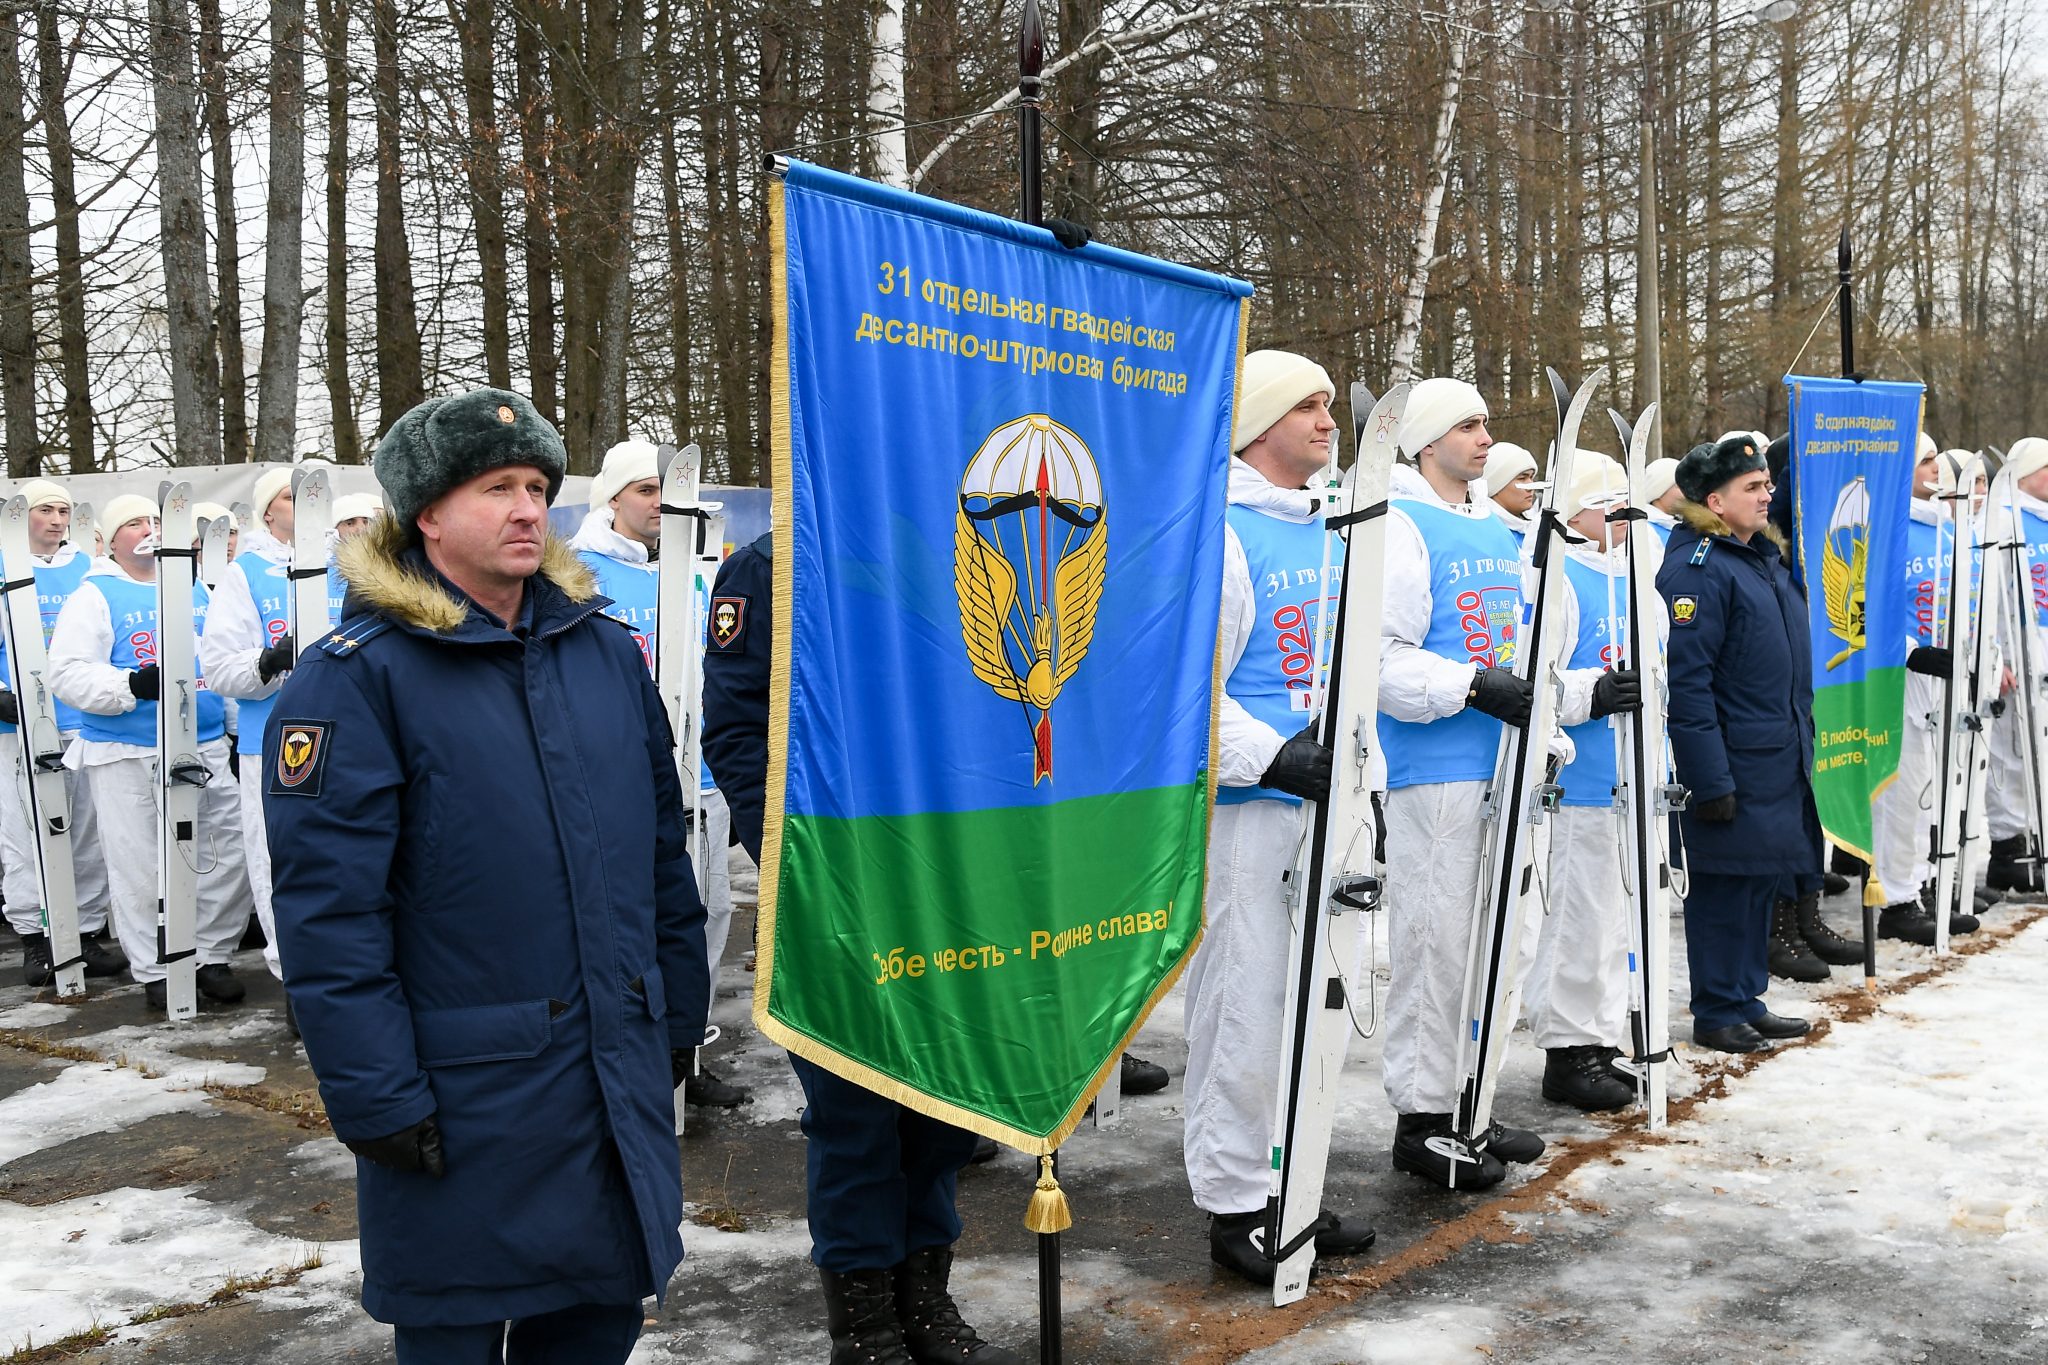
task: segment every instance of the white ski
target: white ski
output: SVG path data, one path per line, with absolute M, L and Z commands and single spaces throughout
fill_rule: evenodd
M 1619 1064 L 1637 1078 L 1637 1092 L 1652 1132 L 1666 1126 L 1669 1047 L 1669 899 L 1673 871 L 1667 843 L 1671 815 L 1685 805 L 1688 793 L 1672 779 L 1665 725 L 1670 692 L 1667 662 L 1657 627 L 1665 610 L 1654 580 L 1662 549 L 1654 528 L 1647 518 L 1643 479 L 1659 417 L 1659 405 L 1652 403 L 1631 427 L 1618 412 L 1609 412 L 1627 452 L 1627 509 L 1608 518 L 1625 522 L 1627 564 L 1627 622 L 1616 667 L 1638 671 L 1644 705 L 1614 717 L 1618 746 L 1616 804 L 1622 829 L 1624 893 L 1630 901 L 1631 1057 Z
M 332 528 L 332 498 L 328 471 L 319 465 L 294 469 L 292 479 L 294 528 L 291 566 L 287 573 L 291 586 L 289 604 L 294 660 L 331 629 L 327 589 L 327 537 Z
M 2027 850 L 2021 861 L 2035 869 L 2043 867 L 2044 836 L 2048 836 L 2048 696 L 2048 659 L 2032 579 L 2031 554 L 2013 465 L 2002 464 L 1991 486 L 1987 511 L 1992 511 L 1998 535 L 1997 549 L 2002 557 L 1998 607 L 2004 658 L 2016 681 L 2007 703 L 2014 709 L 2020 744 L 2022 796 L 2026 822 Z M 1937 924 L 1938 936 L 1946 926 Z
M 1348 491 L 1332 498 L 1324 525 L 1344 546 L 1336 604 L 1335 638 L 1319 720 L 1320 739 L 1334 752 L 1333 779 L 1328 803 L 1307 803 L 1303 848 L 1289 876 L 1291 935 L 1274 1134 L 1266 1247 L 1276 1265 L 1272 1301 L 1280 1307 L 1306 1295 L 1321 1212 L 1339 1077 L 1354 1029 L 1363 917 L 1379 906 L 1380 882 L 1374 871 L 1377 828 L 1367 761 L 1377 735 L 1385 518 L 1398 424 L 1410 389 L 1404 382 L 1376 404 L 1363 384 L 1350 387 L 1356 460 L 1347 480 Z
M 157 749 L 159 888 L 158 931 L 160 964 L 167 968 L 167 1016 L 173 1022 L 197 1015 L 195 940 L 198 862 L 197 820 L 200 791 L 212 776 L 198 753 L 196 639 L 193 604 L 196 560 L 191 488 L 187 482 L 162 484 L 157 555 L 157 661 L 161 683 L 157 710 Z
M 1934 911 L 1937 954 L 1948 951 L 1948 915 L 1973 909 L 1971 898 L 1985 833 L 1983 803 L 1989 764 L 1991 705 L 1997 698 L 1997 682 L 2003 666 L 1995 635 L 1985 618 L 1986 602 L 1996 595 L 1984 592 L 1977 576 L 1987 520 L 1972 507 L 1974 485 L 1987 467 L 1987 457 L 1981 453 L 1958 465 L 1946 456 L 1939 457 L 1936 499 L 1950 533 L 1950 562 L 1945 587 L 1936 603 L 1936 642 L 1951 649 L 1951 669 L 1943 684 L 1943 700 L 1939 716 L 1935 831 L 1933 853 L 1936 884 Z
M 217 587 L 229 566 L 229 541 L 234 524 L 230 518 L 214 517 L 201 522 L 199 527 L 200 543 L 199 579 L 211 591 Z
M 85 988 L 70 836 L 70 821 L 63 759 L 64 743 L 57 724 L 54 699 L 47 680 L 46 641 L 35 577 L 26 498 L 16 495 L 0 511 L 0 590 L 5 596 L 5 610 L 0 615 L 10 672 L 6 685 L 15 693 L 19 710 L 17 728 L 22 768 L 18 776 L 28 822 L 34 835 L 33 853 L 46 934 L 55 968 L 54 987 L 59 999 L 83 998 Z
M 73 506 L 70 528 L 66 539 L 90 559 L 99 557 L 100 551 L 97 542 L 97 530 L 93 506 L 89 501 L 77 501 Z
M 1458 1070 L 1463 1079 L 1454 1123 L 1456 1138 L 1475 1151 L 1485 1145 L 1502 1053 L 1519 1008 L 1518 953 L 1527 901 L 1534 888 L 1536 827 L 1560 796 L 1550 749 L 1561 691 L 1561 649 L 1554 625 L 1569 587 L 1563 561 L 1569 534 L 1559 507 L 1569 488 L 1583 413 L 1608 373 L 1603 365 L 1571 396 L 1555 370 L 1548 370 L 1559 418 L 1559 431 L 1530 547 L 1537 588 L 1535 598 L 1524 601 L 1522 626 L 1516 644 L 1515 673 L 1534 685 L 1531 713 L 1526 727 L 1503 726 L 1494 779 L 1487 797 L 1487 836 L 1466 969 Z M 1451 1183 L 1455 1188 L 1459 1162 L 1452 1159 Z

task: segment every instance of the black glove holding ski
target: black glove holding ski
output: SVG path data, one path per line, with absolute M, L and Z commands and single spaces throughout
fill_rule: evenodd
M 430 1116 L 394 1134 L 362 1141 L 345 1141 L 344 1145 L 358 1157 L 393 1170 L 423 1173 L 437 1180 L 445 1174 L 441 1136 L 434 1115 Z
M 1467 705 L 1517 728 L 1525 727 L 1530 719 L 1534 695 L 1533 684 L 1508 670 L 1494 667 L 1483 667 L 1477 671 L 1467 701 Z
M 1693 807 L 1694 814 L 1701 821 L 1712 824 L 1726 824 L 1734 822 L 1737 812 L 1737 797 L 1733 791 L 1721 796 L 1699 803 Z
M 1950 676 L 1953 664 L 1952 650 L 1946 646 L 1918 646 L 1909 652 L 1905 665 L 1908 671 L 1930 677 L 1945 678 Z
M 11 690 L 0 690 L 0 720 L 10 724 L 18 724 L 20 717 L 19 697 Z
M 1327 802 L 1332 778 L 1333 758 L 1331 751 L 1314 737 L 1315 723 L 1311 722 L 1284 744 L 1260 779 L 1260 785 L 1321 804 Z
M 161 687 L 159 665 L 152 663 L 140 669 L 129 671 L 127 684 L 131 692 L 138 700 L 151 701 L 159 700 Z
M 1639 674 L 1633 669 L 1618 669 L 1605 672 L 1597 681 L 1592 691 L 1590 718 L 1599 719 L 1621 712 L 1634 712 L 1641 708 L 1641 691 Z
M 257 666 L 260 681 L 266 683 L 279 674 L 291 670 L 295 661 L 291 640 L 287 637 L 274 643 L 262 651 L 258 659 Z

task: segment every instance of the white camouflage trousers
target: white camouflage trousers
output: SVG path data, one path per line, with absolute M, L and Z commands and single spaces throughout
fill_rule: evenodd
M 265 963 L 272 976 L 281 981 L 282 971 L 277 944 L 272 897 L 271 861 L 267 843 L 267 827 L 263 804 L 263 790 L 266 767 L 264 757 L 259 753 L 245 753 L 240 756 L 239 800 L 240 821 L 246 852 L 246 876 L 256 915 L 266 940 L 263 952 Z
M 42 889 L 36 871 L 35 837 L 30 824 L 24 789 L 26 780 L 18 731 L 0 735 L 0 804 L 0 860 L 4 860 L 4 874 L 0 874 L 0 897 L 4 897 L 7 922 L 20 934 L 43 934 Z M 109 891 L 87 771 L 66 770 L 64 775 L 70 826 L 74 884 L 81 933 L 94 934 L 106 927 L 109 911 Z
M 91 784 L 110 885 L 114 928 L 136 982 L 163 980 L 167 972 L 158 962 L 157 930 L 159 817 L 153 752 L 92 767 Z M 227 962 L 243 934 L 251 909 L 244 867 L 244 843 L 238 787 L 227 767 L 229 747 L 225 738 L 202 745 L 199 752 L 214 778 L 200 793 L 196 850 L 199 869 L 195 935 L 196 961 L 202 965 Z
M 715 993 L 720 962 L 729 936 L 733 908 L 729 872 L 730 810 L 723 793 L 714 788 L 702 792 L 700 817 L 704 820 L 708 866 L 698 872 L 705 891 L 707 964 Z
M 1933 872 L 1929 856 L 1932 832 L 1937 813 L 1937 732 L 1928 725 L 1941 703 L 1940 680 L 1908 671 L 1905 680 L 1904 717 L 1896 778 L 1873 799 L 1873 876 L 1882 889 L 1886 905 L 1913 901 Z
M 1281 1033 L 1291 932 L 1282 876 L 1295 862 L 1303 827 L 1303 807 L 1274 799 L 1216 806 L 1208 849 L 1204 937 L 1185 974 L 1184 1016 L 1189 1055 L 1185 1077 L 1184 1160 L 1195 1204 L 1213 1214 L 1243 1213 L 1263 1208 L 1269 1192 L 1272 1140 L 1281 1057 Z
M 1546 818 L 1553 825 L 1548 862 L 1547 904 L 1525 989 L 1526 1010 L 1537 1046 L 1547 1049 L 1596 1044 L 1628 1048 L 1630 923 L 1622 876 L 1619 815 L 1610 807 L 1563 806 Z

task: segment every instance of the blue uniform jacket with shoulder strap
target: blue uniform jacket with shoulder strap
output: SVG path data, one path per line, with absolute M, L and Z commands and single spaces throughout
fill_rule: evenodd
M 1681 818 L 1688 867 L 1708 873 L 1758 876 L 1814 872 L 1821 866 L 1820 832 L 1811 790 L 1813 685 L 1805 600 L 1785 565 L 1772 527 L 1745 544 L 1707 508 L 1683 502 L 1656 581 L 1669 613 L 1669 735 L 1677 780 L 1691 790 L 1691 804 Z M 1720 825 L 1699 820 L 1698 806 L 1732 791 L 1738 799 L 1736 818 Z
M 704 705 L 703 758 L 728 803 L 734 836 L 756 862 L 760 860 L 764 817 L 772 627 L 772 537 L 766 534 L 732 554 L 721 566 L 711 591 L 703 675 Z
M 444 1136 L 445 1178 L 358 1164 L 364 1307 L 381 1321 L 432 1327 L 521 1318 L 587 1302 L 628 1303 L 663 1290 L 682 1253 L 680 1164 L 674 1131 L 670 1051 L 701 1042 L 708 1001 L 703 908 L 696 892 L 666 716 L 630 633 L 599 613 L 606 601 L 568 547 L 552 539 L 510 630 L 463 598 L 390 523 L 349 542 L 339 559 L 350 588 L 348 619 L 300 658 L 267 723 L 263 782 L 282 956 L 305 1047 L 337 1136 L 354 1141 L 394 1133 L 434 1113 Z

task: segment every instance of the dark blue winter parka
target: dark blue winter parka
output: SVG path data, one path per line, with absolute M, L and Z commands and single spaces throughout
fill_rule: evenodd
M 1816 872 L 1821 864 L 1820 830 L 1811 791 L 1813 686 L 1805 601 L 1781 558 L 1773 527 L 1746 543 L 1706 507 L 1685 501 L 1666 548 L 1656 583 L 1669 613 L 1669 736 L 1677 781 L 1691 790 L 1690 808 L 1681 817 L 1687 867 L 1709 873 L 1758 876 Z M 1698 819 L 1698 806 L 1733 791 L 1738 807 L 1733 822 L 1716 824 Z
M 344 545 L 338 565 L 351 587 L 342 625 L 302 654 L 266 725 L 264 788 L 282 965 L 309 1059 L 337 1137 L 355 1142 L 393 1134 L 435 1114 L 447 1167 L 441 1179 L 357 1161 L 365 1310 L 383 1322 L 434 1327 L 516 1319 L 581 1303 L 623 1304 L 662 1292 L 681 1257 L 681 1184 L 669 1052 L 701 1042 L 708 1002 L 703 909 L 695 888 L 668 723 L 633 637 L 604 615 L 592 575 L 552 537 L 511 631 L 468 601 L 388 522 Z

